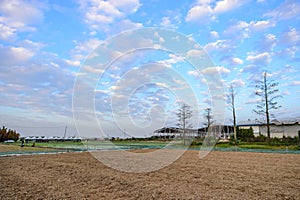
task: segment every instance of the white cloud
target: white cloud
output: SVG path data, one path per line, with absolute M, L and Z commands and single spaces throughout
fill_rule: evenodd
M 259 40 L 259 50 L 263 52 L 270 51 L 272 51 L 275 46 L 277 43 L 277 39 L 275 35 L 271 34 L 268 34 L 264 36 L 261 40 L 260 42 Z
M 88 53 L 95 49 L 101 42 L 102 41 L 95 38 L 93 38 L 88 40 L 87 40 L 83 42 L 79 43 L 76 42 L 77 46 L 76 44 L 75 51 L 78 52 L 83 52 Z
M 41 22 L 44 17 L 42 10 L 46 7 L 42 3 L 36 2 L 25 1 L 11 0 L 4 0 L 0 2 L 0 10 L 1 14 L 0 21 L 0 28 L 1 32 L 0 37 L 3 39 L 10 39 L 15 37 L 16 32 L 33 31 L 36 29 L 31 25 Z
M 253 104 L 257 104 L 262 101 L 260 100 L 262 99 L 257 98 L 255 99 L 256 98 L 251 98 L 246 102 L 244 103 L 247 104 L 251 104 L 249 105 Z
M 29 49 L 28 49 L 21 47 L 6 47 L 0 46 L 0 57 L 6 59 L 1 59 L 0 64 L 0 65 L 5 66 L 12 65 L 23 64 L 25 63 L 22 63 L 27 61 L 34 56 L 34 52 Z
M 122 20 L 118 22 L 117 22 L 113 25 L 117 27 L 115 27 L 115 32 L 120 32 L 126 30 L 141 28 L 143 27 L 143 24 L 141 23 L 137 23 L 130 21 L 132 20 L 125 19 L 123 20 Z
M 249 23 L 245 21 L 240 21 L 235 24 L 228 27 L 224 32 L 224 34 L 229 36 L 236 35 L 237 35 L 243 39 L 244 38 L 249 38 L 251 33 L 256 33 L 254 32 L 262 31 L 274 26 L 274 24 L 267 20 L 262 20 L 264 21 L 250 21 Z
M 241 87 L 245 85 L 245 82 L 243 80 L 239 79 L 235 79 L 231 81 L 230 84 L 231 85 L 236 88 L 239 87 Z
M 171 21 L 169 17 L 163 17 L 160 24 L 162 27 L 171 28 L 175 29 L 176 27 L 177 29 L 177 26 L 171 23 Z
M 209 5 L 197 5 L 193 7 L 188 11 L 188 13 L 186 17 L 186 21 L 189 22 L 199 22 L 197 23 L 203 22 L 207 22 L 208 19 L 212 17 L 213 11 Z
M 290 85 L 295 86 L 299 86 L 300 85 L 300 81 L 293 81 L 293 83 L 292 81 Z
M 66 64 L 72 66 L 76 66 L 77 67 L 81 65 L 81 62 L 79 61 L 65 59 Z
M 223 0 L 219 1 L 214 4 L 214 2 L 210 0 L 198 0 L 195 6 L 192 7 L 188 12 L 186 19 L 187 22 L 197 22 L 199 23 L 208 22 L 215 19 L 217 15 L 227 12 L 228 12 L 237 8 L 244 4 L 247 1 L 239 0 Z
M 286 96 L 284 95 L 289 95 L 292 94 L 288 91 L 283 91 L 282 94 L 282 95 Z
M 191 49 L 193 50 L 189 50 L 186 54 L 187 57 L 189 58 L 196 57 L 200 57 L 206 54 L 205 53 L 205 52 L 201 50 L 195 49 Z
M 52 62 L 50 62 L 50 66 L 51 65 L 54 67 L 58 68 L 60 66 L 56 63 Z
M 124 13 L 132 13 L 136 12 L 141 5 L 139 1 L 140 0 L 121 0 L 123 1 L 115 0 L 111 0 L 110 3 Z
M 219 33 L 216 31 L 211 31 L 210 34 L 212 38 L 219 38 Z
M 202 74 L 215 74 L 217 73 L 226 74 L 230 73 L 230 70 L 222 66 L 217 66 L 219 67 L 210 67 L 206 68 L 200 72 L 202 72 Z
M 236 58 L 232 58 L 232 63 L 236 65 L 240 65 L 243 64 L 243 60 L 239 59 L 241 58 L 234 57 Z
M 245 66 L 244 68 L 240 69 L 240 72 L 243 73 L 249 73 L 253 74 L 254 72 L 254 74 L 258 72 L 259 71 L 261 71 L 259 66 L 251 64 L 252 65 Z
M 199 70 L 190 70 L 192 71 L 188 71 L 187 74 L 195 77 L 200 77 L 201 74 Z
M 158 61 L 158 63 L 160 63 L 164 65 L 169 68 L 171 68 L 173 64 L 175 64 L 183 61 L 184 59 L 183 57 L 172 54 L 169 54 L 170 59 L 162 60 L 163 61 Z
M 288 31 L 283 33 L 280 39 L 280 43 L 285 45 L 288 46 L 294 46 L 299 44 L 300 42 L 300 32 L 295 29 L 297 28 L 292 28 Z
M 256 54 L 251 53 L 251 54 L 247 56 L 246 60 L 247 60 L 254 64 L 265 65 L 267 65 L 271 60 L 271 58 L 270 53 L 266 52 L 262 52 L 264 53 Z
M 217 41 L 210 43 L 204 46 L 204 49 L 209 52 L 211 51 L 220 50 L 225 50 L 229 48 L 229 45 L 228 45 L 226 40 L 217 40 Z
M 75 48 L 71 51 L 72 57 L 72 59 L 65 59 L 65 61 L 68 65 L 75 66 L 79 66 L 82 60 L 86 59 L 87 55 L 88 55 L 98 46 L 99 46 L 102 41 L 94 38 L 81 42 L 75 41 L 73 42 L 76 44 Z
M 140 24 L 132 22 L 125 18 L 129 15 L 136 12 L 141 5 L 139 0 L 125 0 L 121 1 L 115 0 L 108 1 L 96 0 L 80 0 L 79 2 L 81 11 L 84 15 L 85 19 L 85 22 L 89 25 L 92 30 L 98 30 L 107 32 L 111 29 L 109 27 L 113 28 L 117 28 L 122 31 L 127 29 L 140 27 Z M 120 23 L 117 25 L 114 23 Z
M 86 71 L 92 73 L 100 74 L 104 72 L 104 70 L 102 69 L 98 69 L 94 67 L 87 65 L 86 64 L 83 68 L 85 72 Z
M 236 8 L 243 4 L 243 1 L 241 0 L 222 0 L 217 2 L 215 7 L 214 9 L 214 13 L 218 14 L 222 13 L 227 12 Z
M 261 30 L 266 29 L 274 25 L 269 21 L 265 20 L 261 21 L 255 21 L 257 22 L 251 21 L 249 25 L 252 29 L 253 30 L 258 31 L 256 30 Z
M 0 39 L 4 40 L 13 39 L 15 38 L 16 30 L 15 28 L 10 27 L 3 23 L 3 18 L 0 17 Z
M 266 16 L 274 18 L 276 20 L 285 20 L 294 18 L 299 17 L 300 11 L 300 4 L 298 0 L 285 0 L 284 2 L 272 11 L 265 14 L 264 16 Z
M 201 4 L 199 5 L 204 4 L 209 4 L 213 2 L 215 0 L 197 0 L 197 4 Z

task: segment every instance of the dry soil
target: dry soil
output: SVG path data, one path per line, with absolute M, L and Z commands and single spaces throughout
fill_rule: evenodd
M 300 155 L 232 152 L 212 152 L 203 159 L 199 159 L 197 151 L 189 150 L 182 157 L 172 164 L 160 170 L 141 174 L 121 172 L 110 168 L 104 165 L 88 153 L 68 153 L 52 155 L 43 155 L 0 157 L 0 199 L 300 199 Z

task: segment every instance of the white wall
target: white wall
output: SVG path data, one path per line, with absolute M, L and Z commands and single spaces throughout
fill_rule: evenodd
M 293 137 L 298 136 L 298 131 L 300 131 L 300 126 L 299 124 L 295 124 L 293 125 L 270 125 L 271 134 L 271 138 L 272 137 L 282 138 L 283 136 L 288 137 L 288 136 Z M 241 126 L 238 128 L 243 129 L 248 129 L 251 127 L 252 127 L 255 136 L 257 136 L 260 134 L 267 136 L 267 126 L 258 126 L 258 125 L 256 126 Z
M 298 131 L 300 130 L 300 126 L 299 124 L 295 124 L 293 125 L 270 125 L 271 134 L 271 138 L 272 137 L 282 138 L 283 136 L 288 137 L 288 136 L 293 137 L 298 136 Z M 267 136 L 267 127 L 265 126 L 261 126 L 260 129 L 260 133 L 263 135 Z

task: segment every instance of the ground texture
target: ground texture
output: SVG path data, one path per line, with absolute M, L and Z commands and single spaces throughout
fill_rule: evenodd
M 212 152 L 203 159 L 198 159 L 198 151 L 189 150 L 178 160 L 169 166 L 154 172 L 138 174 L 121 172 L 110 168 L 104 165 L 88 153 L 68 153 L 53 155 L 41 155 L 6 157 L 0 157 L 0 199 L 300 199 L 300 155 L 229 152 Z

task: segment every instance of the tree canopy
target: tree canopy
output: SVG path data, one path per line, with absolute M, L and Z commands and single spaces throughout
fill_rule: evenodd
M 18 134 L 15 130 L 7 129 L 4 125 L 1 130 L 0 128 L 0 142 L 3 142 L 7 140 L 12 140 L 16 141 L 19 139 L 20 135 L 19 132 Z

